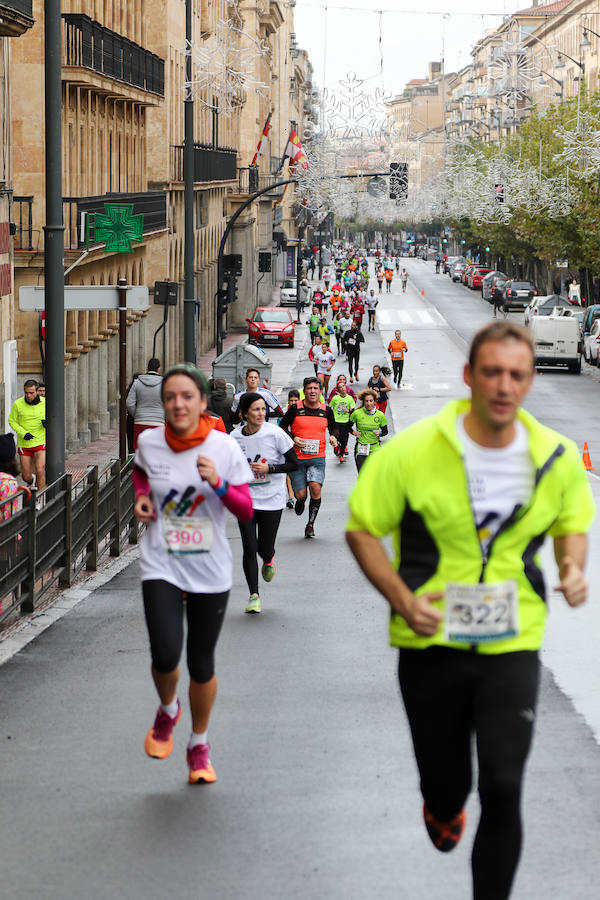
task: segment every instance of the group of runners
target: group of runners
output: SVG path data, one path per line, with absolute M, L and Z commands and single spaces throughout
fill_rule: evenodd
M 135 513 L 147 526 L 141 549 L 142 589 L 155 684 L 160 704 L 144 745 L 148 755 L 162 760 L 170 755 L 181 710 L 178 687 L 184 616 L 188 625 L 187 654 L 192 731 L 186 748 L 190 783 L 216 781 L 208 740 L 209 720 L 217 689 L 214 656 L 232 582 L 232 556 L 225 529 L 227 510 L 238 520 L 243 547 L 243 566 L 251 593 L 247 612 L 260 612 L 258 556 L 266 583 L 276 575 L 275 540 L 286 498 L 286 476 L 291 480 L 298 517 L 309 507 L 305 536 L 312 537 L 321 504 L 327 442 L 342 462 L 351 432 L 357 437 L 355 456 L 360 475 L 351 494 L 346 539 L 363 572 L 390 605 L 390 642 L 399 649 L 398 675 L 420 776 L 425 829 L 436 848 L 445 853 L 457 846 L 465 827 L 465 805 L 472 783 L 472 736 L 477 743 L 481 813 L 472 855 L 473 897 L 477 900 L 508 900 L 521 848 L 520 798 L 525 764 L 533 733 L 539 676 L 539 652 L 546 615 L 545 590 L 537 553 L 546 533 L 553 537 L 562 593 L 571 607 L 585 602 L 588 587 L 583 573 L 593 504 L 590 488 L 575 444 L 540 424 L 520 407 L 533 381 L 533 348 L 526 331 L 511 323 L 495 322 L 475 335 L 463 373 L 470 399 L 450 403 L 435 416 L 416 422 L 380 448 L 388 428 L 382 408 L 390 389 L 387 368 L 375 366 L 368 386 L 356 396 L 342 375 L 327 398 L 324 379 L 312 374 L 290 396 L 286 410 L 252 377 L 234 403 L 241 424 L 230 436 L 219 431 L 207 408 L 207 383 L 201 372 L 186 364 L 168 370 L 161 384 L 166 426 L 141 433 L 134 468 Z M 381 538 L 394 536 L 395 560 L 390 562 Z

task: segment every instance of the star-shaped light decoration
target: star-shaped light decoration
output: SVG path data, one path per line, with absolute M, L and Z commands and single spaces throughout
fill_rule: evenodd
M 110 252 L 132 252 L 132 241 L 143 242 L 143 214 L 133 215 L 133 204 L 104 203 L 105 214 L 96 213 L 94 221 L 95 235 L 95 240 L 100 243 L 105 243 L 105 251 Z
M 600 170 L 600 112 L 587 111 L 581 113 L 566 126 L 558 128 L 555 133 L 563 140 L 563 150 L 558 154 L 554 156 L 554 161 L 566 165 L 583 177 L 587 177 L 597 174 Z

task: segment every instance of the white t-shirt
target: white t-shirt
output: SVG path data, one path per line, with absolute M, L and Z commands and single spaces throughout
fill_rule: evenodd
M 342 316 L 339 321 L 340 329 L 342 335 L 346 333 L 352 326 L 353 322 L 353 318 Z
M 135 462 L 148 476 L 157 518 L 149 524 L 141 542 L 141 565 L 142 581 L 157 579 L 166 581 L 189 593 L 216 593 L 230 590 L 232 583 L 232 553 L 226 534 L 226 507 L 210 486 L 198 473 L 196 461 L 199 454 L 212 458 L 219 475 L 233 485 L 248 483 L 253 479 L 253 474 L 237 442 L 228 435 L 213 429 L 201 445 L 181 452 L 173 452 L 166 442 L 164 426 L 146 431 L 139 436 Z
M 251 393 L 258 393 L 265 401 L 267 406 L 267 410 L 275 410 L 279 404 L 277 397 L 269 390 L 263 387 L 259 387 Z M 234 396 L 232 404 L 232 411 L 236 412 L 239 406 L 240 400 L 244 394 L 248 393 L 247 389 L 237 392 Z
M 332 350 L 326 349 L 325 350 L 321 344 L 317 350 L 313 351 L 313 359 L 317 366 L 317 372 L 323 374 L 329 374 L 332 362 L 335 362 L 336 357 Z
M 235 429 L 231 434 L 238 444 L 249 463 L 256 461 L 264 461 L 271 465 L 279 465 L 285 463 L 285 453 L 294 446 L 293 441 L 284 430 L 266 421 L 257 432 L 251 435 L 243 433 L 243 426 Z M 273 474 L 267 473 L 263 476 L 254 476 L 250 486 L 254 508 L 261 510 L 276 510 L 284 508 L 287 498 L 285 473 Z
M 378 304 L 378 300 L 377 296 L 368 294 L 366 297 L 364 302 L 368 309 L 374 310 Z
M 517 505 L 526 505 L 531 498 L 534 488 L 535 468 L 529 451 L 527 430 L 520 420 L 515 421 L 516 434 L 514 439 L 508 446 L 501 448 L 491 448 L 483 447 L 472 440 L 465 431 L 463 415 L 457 422 L 457 433 L 464 450 L 464 458 L 470 497 L 481 543 L 485 550 L 501 526 L 511 515 Z

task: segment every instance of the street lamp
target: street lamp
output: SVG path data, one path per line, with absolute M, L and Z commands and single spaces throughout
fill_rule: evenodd
M 549 78 L 555 82 L 559 86 L 560 90 L 559 92 L 555 92 L 555 96 L 559 96 L 562 102 L 564 98 L 564 82 L 549 73 L 544 70 L 540 70 L 540 76 L 537 82 L 541 85 L 545 85 L 545 80 L 543 76 Z

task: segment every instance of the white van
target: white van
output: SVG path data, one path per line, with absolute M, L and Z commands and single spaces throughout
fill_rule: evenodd
M 570 372 L 577 374 L 581 373 L 582 342 L 579 321 L 573 317 L 552 314 L 548 316 L 533 316 L 529 323 L 529 330 L 534 345 L 535 361 L 535 367 L 544 365 L 555 366 L 567 366 Z

